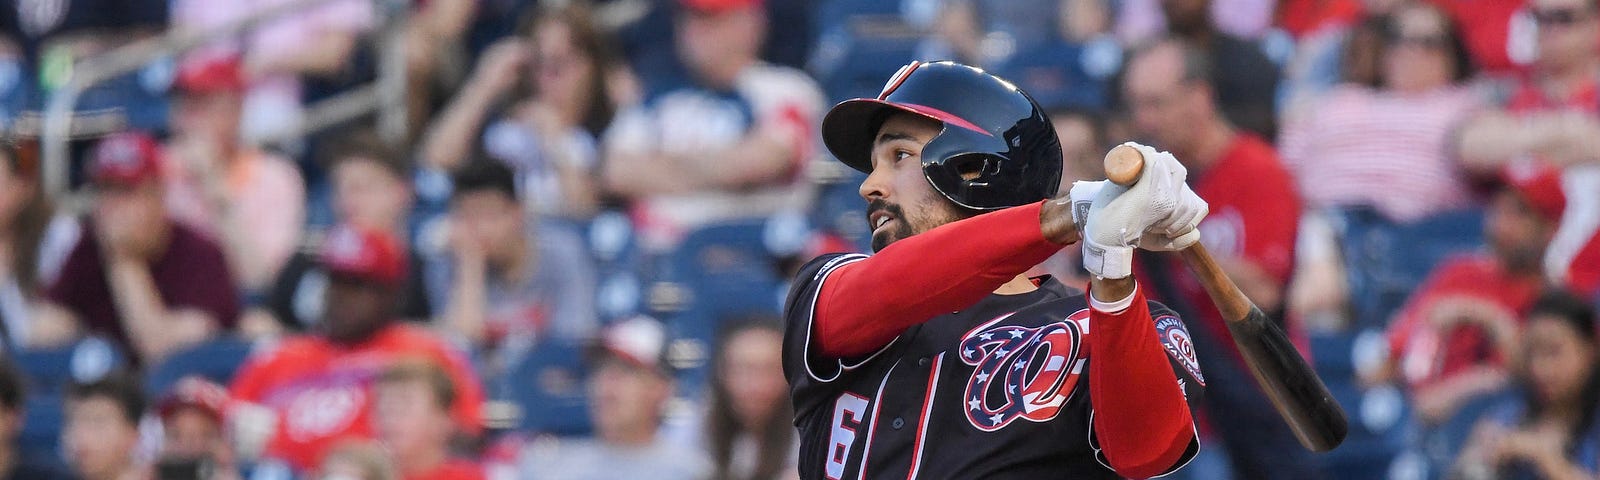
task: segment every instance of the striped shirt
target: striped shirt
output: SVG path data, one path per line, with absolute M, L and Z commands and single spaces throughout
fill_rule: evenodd
M 1454 163 L 1449 144 L 1452 131 L 1480 102 L 1475 92 L 1466 88 L 1447 88 L 1419 95 L 1398 95 L 1347 85 L 1334 88 L 1303 115 L 1286 121 L 1280 140 L 1280 152 L 1285 165 L 1295 177 L 1305 200 L 1314 208 L 1369 205 L 1396 221 L 1411 221 L 1473 200 L 1467 176 Z

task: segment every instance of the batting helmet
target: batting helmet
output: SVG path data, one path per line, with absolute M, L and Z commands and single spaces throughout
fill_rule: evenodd
M 911 62 L 893 76 L 878 97 L 847 100 L 833 107 L 823 120 L 822 131 L 826 147 L 844 163 L 867 174 L 872 170 L 871 151 L 878 129 L 893 112 L 907 112 L 942 122 L 943 130 L 925 145 L 921 154 L 923 173 L 935 190 L 958 205 L 974 210 L 994 210 L 1035 202 L 1056 195 L 1062 172 L 1062 153 L 1055 130 L 1039 105 L 1028 95 L 1009 82 L 977 68 L 951 62 Z

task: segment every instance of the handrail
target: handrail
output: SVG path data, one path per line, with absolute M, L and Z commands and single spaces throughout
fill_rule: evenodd
M 193 49 L 256 27 L 261 24 L 340 0 L 294 0 L 254 14 L 229 25 L 204 31 L 170 31 L 160 36 L 131 43 L 75 62 L 65 83 L 52 92 L 47 102 L 40 135 L 44 182 L 50 195 L 60 197 L 68 191 L 68 152 L 73 111 L 82 93 L 90 87 L 140 68 L 158 59 Z M 374 107 L 388 107 L 399 111 L 386 113 L 383 118 L 385 136 L 393 140 L 392 117 L 400 116 L 402 129 L 404 120 L 404 83 L 403 66 L 381 65 L 378 93 L 381 98 Z M 410 0 L 374 0 L 377 12 L 388 24 L 405 20 Z M 379 57 L 382 64 L 403 60 L 402 55 L 392 52 L 403 48 L 403 42 L 393 41 L 395 28 L 386 28 L 383 36 L 385 53 Z M 398 79 L 382 80 L 395 71 L 402 72 Z M 396 90 L 401 98 L 394 100 Z

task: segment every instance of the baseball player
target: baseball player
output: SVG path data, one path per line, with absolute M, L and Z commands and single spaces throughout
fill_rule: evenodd
M 1183 322 L 1164 306 L 1148 302 L 1130 274 L 1133 248 L 1177 250 L 1199 239 L 1191 230 L 1206 213 L 1206 205 L 1184 185 L 1185 169 L 1170 155 L 1137 145 L 1147 160 L 1142 177 L 1129 189 L 1105 182 L 1078 182 L 1067 199 L 1047 200 L 1057 194 L 1063 160 L 1055 131 L 1038 105 L 1012 84 L 972 67 L 948 62 L 910 63 L 894 75 L 877 98 L 848 100 L 834 107 L 821 124 L 826 145 L 841 161 L 868 174 L 859 191 L 867 201 L 874 255 L 829 254 L 804 265 L 787 300 L 784 364 L 800 436 L 799 472 L 804 479 L 921 478 L 1147 478 L 1177 470 L 1199 449 L 1190 404 L 1204 383 Z M 1087 295 L 1047 277 L 1027 278 L 1024 271 L 1082 238 L 1086 266 L 1093 276 Z

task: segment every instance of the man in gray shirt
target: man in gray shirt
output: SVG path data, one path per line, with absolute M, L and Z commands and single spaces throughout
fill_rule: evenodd
M 425 261 L 425 280 L 438 316 L 436 324 L 465 338 L 474 348 L 489 352 L 497 365 L 510 362 L 548 337 L 582 341 L 593 336 L 598 324 L 594 306 L 596 275 L 581 238 L 574 231 L 545 226 L 527 217 L 518 199 L 512 173 L 501 163 L 481 161 L 466 165 L 454 175 L 454 188 L 450 202 L 448 247 L 430 251 Z
M 613 324 L 603 332 L 592 353 L 588 386 L 590 410 L 596 434 L 589 438 L 539 440 L 527 446 L 522 453 L 520 477 L 526 479 L 555 479 L 570 480 L 640 478 L 666 480 L 707 478 L 711 472 L 709 460 L 694 446 L 671 442 L 659 433 L 661 421 L 674 388 L 669 366 L 663 361 L 667 335 L 658 321 L 644 317 L 637 317 Z

